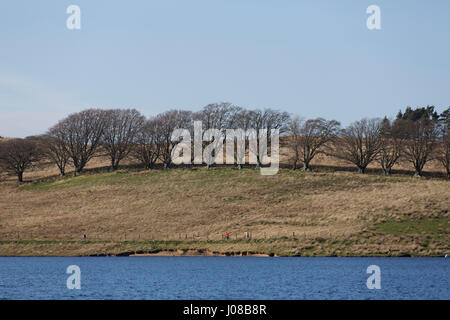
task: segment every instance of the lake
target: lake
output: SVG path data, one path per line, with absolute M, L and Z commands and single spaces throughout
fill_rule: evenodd
M 450 299 L 450 259 L 438 258 L 314 258 L 218 257 L 0 257 L 0 299 L 190 299 L 371 299 Z M 69 265 L 77 265 L 80 270 L 80 289 L 68 290 L 67 279 L 73 275 L 65 273 Z M 367 268 L 373 264 L 380 268 L 380 281 L 381 289 L 368 289 L 366 282 L 371 275 L 367 273 Z

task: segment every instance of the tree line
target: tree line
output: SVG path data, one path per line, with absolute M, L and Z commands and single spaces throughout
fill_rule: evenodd
M 267 129 L 268 135 L 272 129 L 278 129 L 282 138 L 281 142 L 289 152 L 289 161 L 293 169 L 311 170 L 311 161 L 319 154 L 325 154 L 350 163 L 357 167 L 360 173 L 365 173 L 369 164 L 378 162 L 385 175 L 390 175 L 393 167 L 401 161 L 410 163 L 415 172 L 415 176 L 422 176 L 424 165 L 430 161 L 438 161 L 445 167 L 447 178 L 450 178 L 450 107 L 438 115 L 433 106 L 421 107 L 414 109 L 409 107 L 398 113 L 395 119 L 382 118 L 362 119 L 342 128 L 338 121 L 320 118 L 312 119 L 303 119 L 275 109 L 255 109 L 251 110 L 228 103 L 214 103 L 206 106 L 198 112 L 183 110 L 172 110 L 147 118 L 135 109 L 89 109 L 71 114 L 54 125 L 44 135 L 12 139 L 3 139 L 0 143 L 0 167 L 10 173 L 17 175 L 18 181 L 22 183 L 25 170 L 44 161 L 53 163 L 59 170 L 61 176 L 65 176 L 68 164 L 73 167 L 75 174 L 81 173 L 91 159 L 98 156 L 107 156 L 110 161 L 111 171 L 117 170 L 124 158 L 132 158 L 148 169 L 154 168 L 157 163 L 161 163 L 166 168 L 172 167 L 172 151 L 178 141 L 171 141 L 173 130 L 180 128 L 193 128 L 193 121 L 202 121 L 202 134 L 209 129 L 217 129 L 222 137 L 226 137 L 226 129 Z M 261 163 L 257 155 L 257 167 Z M 235 162 L 239 169 L 242 164 Z

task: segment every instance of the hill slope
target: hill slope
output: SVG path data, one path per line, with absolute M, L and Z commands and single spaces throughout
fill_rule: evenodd
M 449 251 L 449 234 L 450 182 L 436 179 L 423 180 L 406 177 L 388 177 L 342 172 L 307 172 L 284 170 L 274 176 L 262 176 L 255 169 L 209 169 L 200 168 L 144 171 L 124 171 L 86 175 L 20 186 L 0 185 L 0 255 L 78 255 L 168 251 L 177 254 L 201 253 L 230 254 L 254 253 L 288 255 L 442 255 Z M 252 240 L 242 240 L 244 232 L 250 232 Z M 230 232 L 231 240 L 221 240 L 225 232 Z M 81 241 L 83 233 L 87 235 L 87 241 Z

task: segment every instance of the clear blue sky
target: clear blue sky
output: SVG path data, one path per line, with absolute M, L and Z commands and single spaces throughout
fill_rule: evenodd
M 333 118 L 347 124 L 363 117 L 394 116 L 400 108 L 434 104 L 441 111 L 450 105 L 450 0 L 343 1 L 329 0 L 302 1 L 298 0 L 166 0 L 154 1 L 58 0 L 36 1 L 13 0 L 0 2 L 0 136 L 23 136 L 45 132 L 55 122 L 68 114 L 89 107 L 133 107 L 148 116 L 173 108 L 199 109 L 208 103 L 226 101 L 250 108 L 273 107 L 306 117 Z M 371 3 L 381 7 L 382 30 L 372 32 L 366 28 L 366 9 Z M 81 7 L 81 30 L 71 31 L 66 28 L 66 9 L 71 3 Z

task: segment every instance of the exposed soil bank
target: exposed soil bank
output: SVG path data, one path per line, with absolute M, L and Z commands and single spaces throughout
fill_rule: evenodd
M 131 257 L 156 256 L 219 256 L 240 257 L 250 256 L 273 257 L 323 256 L 330 257 L 344 257 L 348 256 L 361 257 L 441 257 L 450 251 L 448 244 L 430 246 L 425 243 L 421 245 L 411 239 L 404 239 L 400 241 L 388 241 L 384 238 L 380 239 L 371 238 L 371 243 L 365 239 L 356 239 L 344 242 L 335 240 L 317 239 L 300 240 L 296 239 L 275 239 L 243 241 L 146 241 L 139 242 L 133 241 L 114 242 L 110 241 L 82 241 L 36 240 L 0 241 L 0 256 L 127 256 Z
M 239 256 L 243 257 L 247 256 L 268 257 L 278 256 L 279 255 L 260 253 L 250 251 L 238 252 L 222 252 L 210 251 L 198 249 L 199 250 L 169 250 L 161 251 L 163 250 L 158 250 L 151 252 L 144 252 L 140 251 L 128 254 L 127 253 L 119 254 L 121 256 L 139 257 L 162 256 Z

